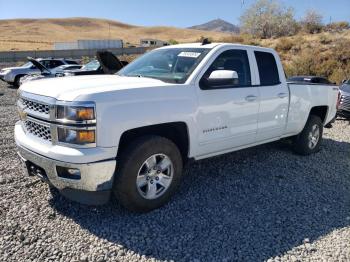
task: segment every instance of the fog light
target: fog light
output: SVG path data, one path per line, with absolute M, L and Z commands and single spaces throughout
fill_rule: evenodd
M 80 170 L 78 169 L 74 169 L 70 168 L 66 170 L 68 171 L 68 173 L 72 175 L 79 175 L 80 177 Z
M 79 180 L 81 178 L 81 174 L 79 169 L 56 166 L 57 175 L 60 177 L 64 178 L 69 179 Z

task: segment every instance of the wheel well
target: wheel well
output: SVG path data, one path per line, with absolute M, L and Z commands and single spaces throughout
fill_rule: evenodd
M 16 75 L 14 79 L 16 80 L 17 79 L 21 77 L 26 76 L 26 74 L 20 74 Z
M 15 85 L 19 83 L 16 82 L 22 77 L 27 75 L 25 74 L 19 74 L 15 76 L 13 84 Z
M 324 124 L 326 120 L 327 110 L 328 112 L 328 107 L 326 106 L 315 106 L 317 107 L 313 107 L 310 112 L 310 115 L 314 115 L 320 117 L 321 120 Z
M 188 129 L 186 123 L 182 122 L 170 122 L 172 123 L 167 123 L 148 126 L 132 129 L 124 132 L 120 138 L 117 156 L 117 158 L 120 154 L 132 141 L 141 136 L 148 135 L 156 135 L 161 136 L 167 138 L 176 144 L 180 151 L 184 161 L 185 162 L 188 157 L 189 146 L 189 142 Z

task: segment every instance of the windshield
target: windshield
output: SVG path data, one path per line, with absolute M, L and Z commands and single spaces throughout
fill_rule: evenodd
M 193 71 L 211 49 L 203 48 L 168 48 L 166 49 L 160 49 L 152 51 L 142 56 L 122 69 L 117 74 L 121 76 L 127 76 L 148 77 L 157 79 L 171 83 L 184 83 Z
M 33 66 L 32 62 L 28 62 L 26 63 L 20 67 L 27 68 L 32 67 Z
M 97 70 L 100 66 L 99 62 L 96 60 L 94 60 L 84 65 L 81 69 L 84 70 Z

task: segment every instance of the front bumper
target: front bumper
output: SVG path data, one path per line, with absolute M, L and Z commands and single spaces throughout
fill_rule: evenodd
M 17 145 L 18 153 L 24 163 L 25 161 L 27 169 L 32 164 L 42 170 L 41 177 L 54 187 L 58 189 L 63 195 L 72 200 L 85 204 L 90 204 L 94 205 L 107 203 L 110 197 L 116 165 L 116 160 L 109 160 L 90 163 L 78 164 L 59 161 L 45 157 L 29 150 L 27 148 Z M 80 179 L 73 179 L 61 177 L 58 174 L 57 167 L 80 169 Z

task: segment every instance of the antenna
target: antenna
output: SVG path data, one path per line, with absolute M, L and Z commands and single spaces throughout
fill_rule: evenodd
M 211 43 L 208 38 L 204 38 L 202 41 L 202 45 L 204 45 L 211 44 Z

